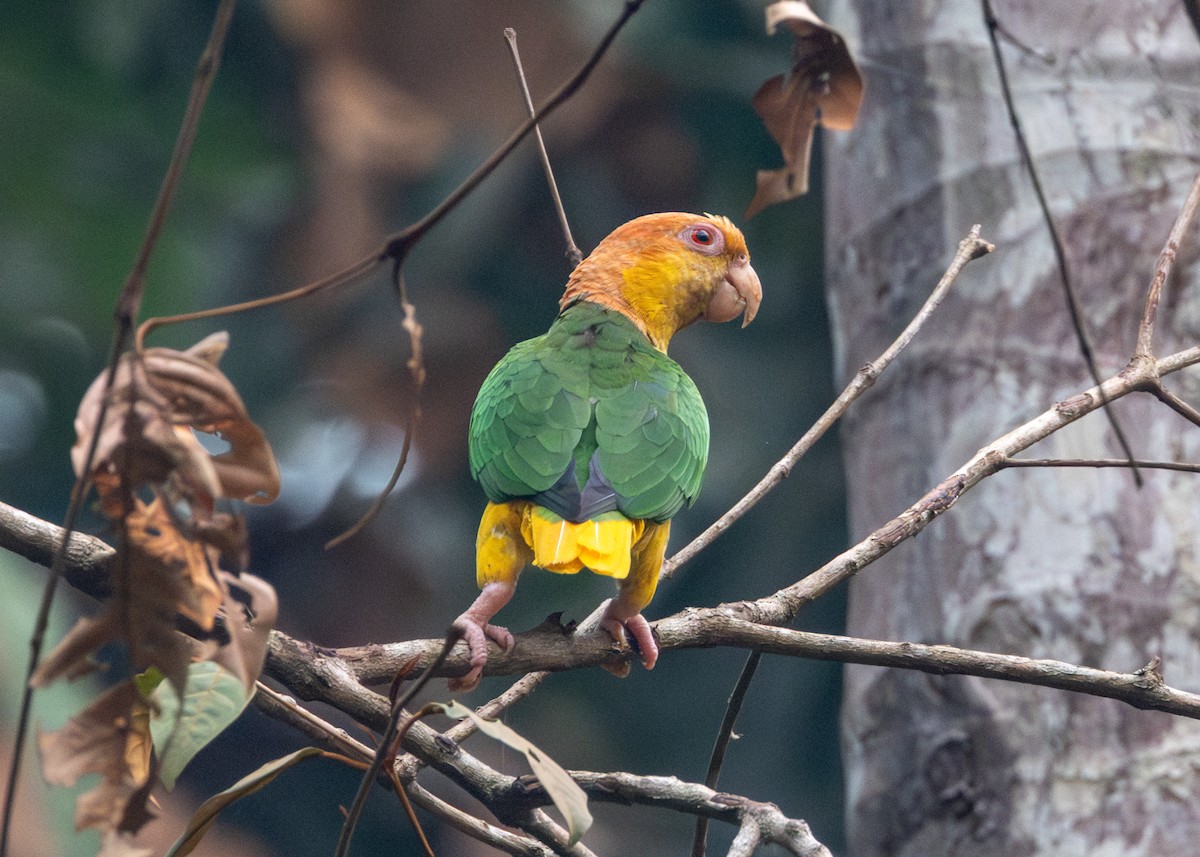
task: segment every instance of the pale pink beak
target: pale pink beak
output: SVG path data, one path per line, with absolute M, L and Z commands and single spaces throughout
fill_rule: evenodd
M 723 322 L 732 320 L 744 314 L 743 328 L 753 320 L 761 303 L 762 297 L 762 288 L 758 275 L 751 266 L 747 256 L 741 255 L 733 260 L 726 269 L 724 280 L 718 285 L 703 314 L 706 320 L 714 322 Z

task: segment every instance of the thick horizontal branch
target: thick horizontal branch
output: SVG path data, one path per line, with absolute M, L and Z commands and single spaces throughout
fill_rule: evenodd
M 0 546 L 38 564 L 49 567 L 64 533 L 62 528 L 0 501 Z M 108 564 L 116 551 L 102 539 L 76 532 L 72 534 L 65 557 L 64 577 L 73 587 L 96 598 L 106 598 L 111 590 L 108 573 Z
M 740 824 L 751 818 L 763 841 L 777 843 L 798 856 L 821 857 L 828 854 L 803 821 L 785 818 L 776 806 L 739 796 L 715 792 L 701 785 L 666 777 L 644 777 L 631 774 L 571 773 L 596 798 L 611 802 L 644 804 Z M 409 728 L 404 748 L 449 777 L 489 808 L 502 822 L 521 827 L 561 854 L 583 853 L 566 847 L 559 828 L 539 811 L 549 799 L 529 778 L 515 778 L 497 772 L 464 751 L 447 733 L 440 734 L 421 721 Z M 370 728 L 380 730 L 385 724 L 389 707 L 385 697 L 360 685 L 341 658 L 333 652 L 275 634 L 267 671 L 303 699 L 317 699 L 329 703 Z M 403 758 L 396 765 L 403 770 Z

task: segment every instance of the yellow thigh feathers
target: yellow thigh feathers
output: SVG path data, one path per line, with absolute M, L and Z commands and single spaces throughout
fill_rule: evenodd
M 477 580 L 480 587 L 492 582 L 513 581 L 528 562 L 557 573 L 576 573 L 584 568 L 623 581 L 633 575 L 621 588 L 637 588 L 637 601 L 647 605 L 653 595 L 669 535 L 669 521 L 659 524 L 626 518 L 615 512 L 607 513 L 590 522 L 574 523 L 527 501 L 511 501 L 503 503 L 489 503 L 482 517 L 477 538 Z

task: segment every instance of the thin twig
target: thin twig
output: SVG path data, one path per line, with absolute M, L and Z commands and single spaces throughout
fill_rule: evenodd
M 234 11 L 235 0 L 222 0 L 216 12 L 208 40 L 195 70 L 187 104 L 172 154 L 135 261 L 118 297 L 114 312 L 114 333 L 108 356 L 105 391 L 84 462 L 76 481 L 64 520 L 64 537 L 55 554 L 39 606 L 30 640 L 30 654 L 15 735 L 0 826 L 0 857 L 7 857 L 23 750 L 31 711 L 33 692 L 30 681 L 40 659 L 57 584 L 65 564 L 69 544 L 90 485 L 90 475 L 109 402 L 108 395 L 113 386 L 120 357 L 128 342 L 143 296 L 145 271 L 167 218 L 177 186 L 197 132 L 199 119 L 219 65 L 226 33 Z
M 134 346 L 138 352 L 143 351 L 145 338 L 153 330 L 159 327 L 234 314 L 300 299 L 330 289 L 357 282 L 375 269 L 383 261 L 382 248 L 376 253 L 358 260 L 347 267 L 322 279 L 283 293 L 215 308 L 168 316 L 149 318 L 139 326 Z
M 397 483 L 407 464 L 415 431 L 421 415 L 421 397 L 426 375 L 423 354 L 423 327 L 416 321 L 415 307 L 409 300 L 405 280 L 400 266 L 397 262 L 393 267 L 394 286 L 403 312 L 402 328 L 408 333 L 410 342 L 410 357 L 406 364 L 413 386 L 405 419 L 404 435 L 400 455 L 390 478 L 370 508 L 348 529 L 326 543 L 325 549 L 329 550 L 361 532 L 380 512 Z
M 1153 395 L 1177 413 L 1195 425 L 1200 426 L 1200 411 L 1168 390 L 1160 383 L 1155 383 L 1150 390 Z
M 252 701 L 259 709 L 272 718 L 286 723 L 309 737 L 322 743 L 340 753 L 367 762 L 376 754 L 371 748 L 350 736 L 345 730 L 337 727 L 300 705 L 291 697 L 275 690 L 261 681 L 256 681 L 256 694 Z
M 619 17 L 604 35 L 591 55 L 571 77 L 483 163 L 433 209 L 418 221 L 386 238 L 377 250 L 323 280 L 281 294 L 227 306 L 178 315 L 147 320 L 138 331 L 137 348 L 141 350 L 145 335 L 159 326 L 222 316 L 293 300 L 330 288 L 355 282 L 389 259 L 401 268 L 408 254 L 419 240 L 448 214 L 486 178 L 538 124 L 574 95 L 591 74 L 629 19 L 638 11 L 644 0 L 627 0 Z
M 1005 458 L 999 465 L 999 469 L 1029 467 L 1058 468 L 1130 468 L 1130 462 L 1125 459 L 1035 459 Z M 1156 469 L 1195 473 L 1200 473 L 1200 464 L 1139 459 L 1134 462 L 1138 468 L 1149 470 Z
M 367 797 L 384 763 L 390 755 L 389 750 L 399 731 L 401 718 L 404 714 L 404 708 L 433 676 L 435 670 L 445 659 L 461 636 L 460 632 L 452 627 L 447 634 L 440 655 L 393 705 L 387 726 L 379 743 L 379 749 L 373 756 L 370 765 L 348 810 L 335 851 L 335 857 L 346 857 L 351 839 Z
M 1153 334 L 1163 287 L 1169 275 L 1186 232 L 1200 205 L 1200 174 L 1194 182 L 1176 219 L 1156 263 L 1139 329 L 1135 357 L 1149 358 L 1152 353 Z
M 744 700 L 761 661 L 762 653 L 754 650 L 748 657 L 741 671 L 737 682 L 731 692 L 712 752 L 704 783 L 706 787 L 715 789 L 718 783 L 720 771 L 729 745 L 732 740 L 737 719 L 743 706 Z M 707 816 L 698 816 L 694 833 L 692 852 L 693 857 L 704 857 L 707 842 L 708 820 Z
M 498 719 L 514 704 L 532 693 L 550 673 L 542 671 L 525 674 L 500 695 L 475 709 L 476 714 L 485 719 Z M 465 718 L 443 732 L 442 737 L 458 743 L 463 742 L 479 729 L 473 720 Z M 396 766 L 402 780 L 411 780 L 422 769 L 426 766 L 425 762 L 416 756 L 410 755 L 397 762 Z
M 1069 314 L 1086 367 L 1095 385 L 1101 385 L 1101 379 L 1078 296 L 1070 276 L 1064 247 L 1049 207 L 1032 154 L 1029 148 L 1015 107 L 997 34 L 1000 29 L 1000 25 L 992 10 L 990 0 L 983 0 L 983 15 L 997 69 L 1001 91 L 1021 158 L 1028 174 L 1049 233 L 1063 288 Z M 1115 414 L 1105 403 L 1104 411 L 1124 455 L 1131 462 L 1135 461 L 1133 451 Z M 1131 471 L 1136 485 L 1141 488 L 1142 480 L 1136 465 L 1131 464 Z
M 543 169 L 567 246 L 566 255 L 573 269 L 582 261 L 583 254 L 574 241 L 556 181 L 540 127 L 535 126 L 534 132 Z M 514 64 L 515 70 L 528 112 L 532 116 L 536 113 L 519 54 L 516 32 L 513 28 L 506 28 L 503 33 Z

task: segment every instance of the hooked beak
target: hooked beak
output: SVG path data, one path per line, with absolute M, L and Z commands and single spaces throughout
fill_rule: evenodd
M 755 316 L 762 300 L 762 288 L 758 275 L 751 266 L 747 257 L 743 255 L 736 258 L 727 267 L 723 281 L 718 285 L 703 314 L 706 320 L 714 322 L 723 322 L 735 319 L 744 313 L 743 328 L 749 324 Z

